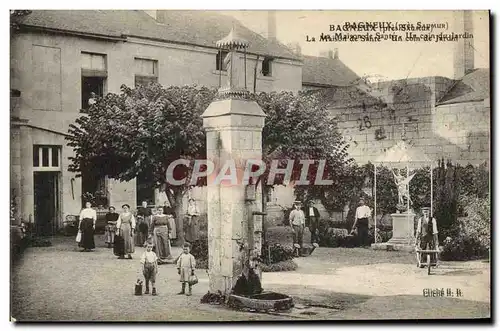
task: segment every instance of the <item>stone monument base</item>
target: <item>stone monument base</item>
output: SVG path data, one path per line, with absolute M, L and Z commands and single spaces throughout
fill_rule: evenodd
M 402 251 L 413 252 L 415 249 L 415 245 L 416 241 L 414 235 L 414 224 L 415 214 L 411 212 L 407 213 L 401 213 L 391 214 L 393 225 L 393 236 L 388 242 L 372 244 L 371 247 L 375 250 L 387 250 Z
M 375 243 L 370 246 L 374 250 L 398 251 L 413 252 L 415 251 L 415 242 L 414 239 L 412 244 L 408 244 L 408 242 L 399 244 L 387 242 L 383 243 Z

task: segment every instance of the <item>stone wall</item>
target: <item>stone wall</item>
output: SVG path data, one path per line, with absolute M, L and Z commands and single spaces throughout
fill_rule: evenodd
M 449 143 L 443 146 L 443 154 L 462 164 L 479 164 L 485 161 L 489 162 L 490 154 L 490 100 L 488 100 L 437 106 L 433 111 L 433 128 L 434 132 Z
M 349 144 L 349 154 L 360 164 L 372 162 L 401 138 L 404 126 L 408 142 L 424 151 L 431 159 L 436 160 L 441 158 L 450 159 L 456 162 L 478 164 L 488 158 L 489 147 L 488 143 L 489 139 L 490 112 L 489 101 L 470 102 L 461 104 L 436 106 L 436 100 L 440 99 L 452 85 L 454 81 L 441 77 L 428 77 L 424 78 L 395 81 L 381 83 L 372 95 L 381 95 L 382 98 L 368 97 L 361 92 L 349 92 L 343 91 L 336 92 L 328 106 L 332 115 L 338 118 L 339 127 L 345 139 Z M 356 97 L 356 93 L 361 97 Z M 387 106 L 383 104 L 387 101 Z

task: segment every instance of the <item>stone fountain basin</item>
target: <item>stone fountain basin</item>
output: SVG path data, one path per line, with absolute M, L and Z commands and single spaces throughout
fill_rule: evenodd
M 288 310 L 294 307 L 293 299 L 287 295 L 275 292 L 261 292 L 263 293 L 252 295 L 247 296 L 232 294 L 229 297 L 228 304 L 233 307 L 239 309 L 248 309 L 260 311 L 277 310 Z

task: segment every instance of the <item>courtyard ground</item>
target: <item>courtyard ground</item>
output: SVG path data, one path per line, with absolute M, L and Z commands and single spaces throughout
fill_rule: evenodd
M 144 248 L 137 248 L 133 260 L 117 260 L 110 249 L 105 248 L 102 236 L 98 235 L 96 239 L 97 250 L 91 253 L 78 252 L 73 237 L 52 237 L 53 246 L 41 248 L 28 248 L 20 260 L 13 265 L 11 271 L 11 316 L 18 321 L 215 321 L 345 319 L 480 318 L 490 317 L 490 265 L 488 261 L 452 262 L 444 261 L 429 277 L 425 269 L 416 268 L 414 254 L 399 252 L 374 251 L 369 249 L 319 248 L 311 256 L 296 259 L 298 270 L 291 272 L 264 273 L 262 281 L 264 289 L 289 294 L 295 299 L 296 307 L 289 312 L 268 314 L 235 311 L 219 306 L 201 304 L 200 299 L 208 290 L 208 276 L 205 270 L 197 270 L 200 283 L 193 287 L 193 297 L 175 295 L 180 289 L 175 267 L 171 265 L 160 265 L 157 285 L 159 296 L 133 296 L 134 284 L 140 273 L 139 257 Z M 425 297 L 422 292 L 426 289 L 444 289 L 444 297 Z M 174 254 L 180 254 L 180 248 L 174 248 Z

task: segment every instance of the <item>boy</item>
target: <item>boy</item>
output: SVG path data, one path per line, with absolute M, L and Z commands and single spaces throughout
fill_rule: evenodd
M 178 274 L 180 275 L 180 281 L 182 284 L 182 290 L 178 294 L 180 295 L 185 294 L 190 297 L 192 293 L 192 285 L 190 284 L 188 282 L 190 275 L 194 275 L 194 271 L 196 266 L 196 262 L 194 256 L 190 252 L 190 243 L 185 243 L 183 247 L 183 253 L 179 257 L 177 263 Z M 188 293 L 185 292 L 186 284 L 188 283 Z
M 294 204 L 295 209 L 290 212 L 289 219 L 290 225 L 293 231 L 294 235 L 294 244 L 298 244 L 302 248 L 303 240 L 303 236 L 305 221 L 305 215 L 302 209 L 302 205 L 300 201 L 295 201 Z
M 144 294 L 149 294 L 149 281 L 151 281 L 152 287 L 152 296 L 156 296 L 157 294 L 155 286 L 156 275 L 158 272 L 158 266 L 157 257 L 155 253 L 152 249 L 153 249 L 153 243 L 149 240 L 146 247 L 146 251 L 142 254 L 141 259 L 142 268 L 145 279 L 146 288 Z

